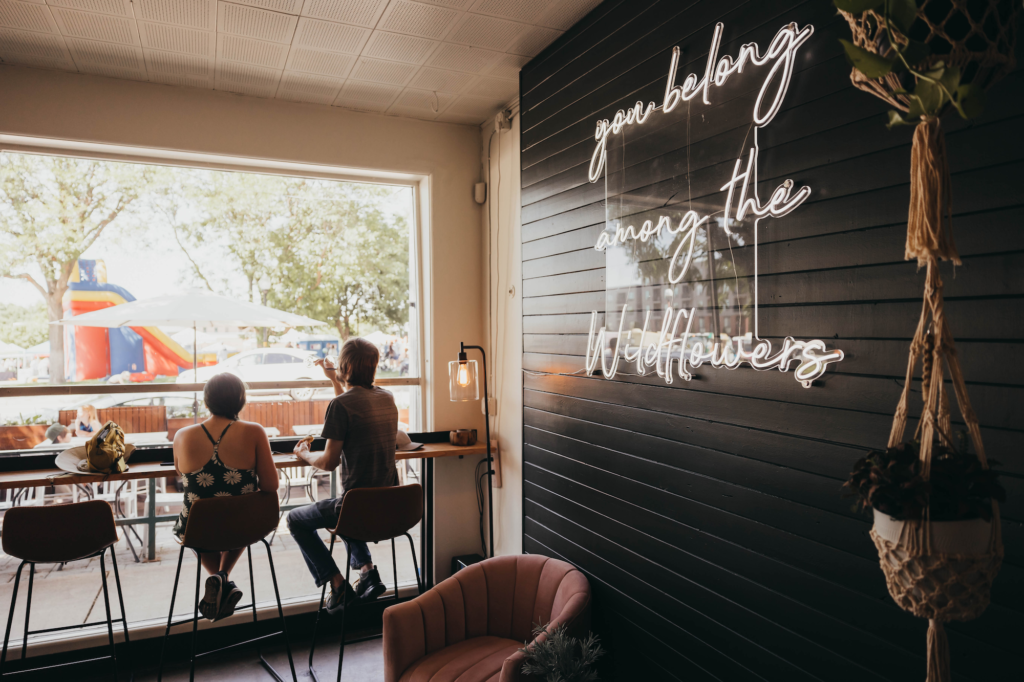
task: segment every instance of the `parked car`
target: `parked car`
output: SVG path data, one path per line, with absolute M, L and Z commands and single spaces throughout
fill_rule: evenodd
M 225 372 L 232 373 L 247 382 L 266 382 L 312 380 L 322 377 L 318 369 L 307 363 L 307 358 L 316 358 L 316 353 L 297 349 L 264 348 L 243 352 L 215 365 L 182 371 L 177 378 L 177 383 L 189 383 L 204 382 L 213 376 Z M 287 392 L 294 400 L 310 400 L 315 392 L 315 388 L 299 388 L 286 391 L 282 389 L 264 389 L 250 391 L 254 394 L 259 393 L 267 394 Z

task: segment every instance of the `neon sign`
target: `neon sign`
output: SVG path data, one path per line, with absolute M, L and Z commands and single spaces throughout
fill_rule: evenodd
M 760 339 L 758 325 L 758 220 L 768 217 L 781 218 L 805 203 L 812 190 L 806 185 L 796 189 L 792 179 L 785 179 L 762 204 L 757 189 L 758 130 L 771 122 L 780 110 L 792 77 L 797 50 L 811 37 L 814 27 L 789 24 L 780 29 L 763 54 L 755 43 L 744 44 L 735 58 L 728 55 L 718 58 L 724 24 L 716 24 L 703 77 L 690 73 L 679 86 L 676 82 L 681 50 L 673 47 L 663 104 L 637 102 L 634 106 L 596 124 L 595 147 L 589 169 L 589 180 L 596 183 L 607 171 L 608 140 L 630 126 L 642 126 L 658 111 L 665 114 L 700 95 L 704 104 L 711 104 L 711 87 L 721 87 L 733 73 L 742 73 L 747 64 L 758 67 L 771 63 L 754 103 L 752 114 L 755 141 L 744 156 L 736 160 L 730 180 L 720 188 L 727 193 L 722 220 L 717 221 L 730 237 L 730 216 L 741 222 L 748 214 L 754 218 L 754 336 L 758 340 L 750 349 L 707 339 L 692 331 L 696 308 L 666 306 L 661 332 L 649 331 L 651 311 L 647 311 L 637 344 L 633 346 L 634 330 L 624 328 L 629 306 L 623 306 L 617 332 L 597 327 L 597 312 L 593 310 L 586 352 L 586 372 L 589 377 L 599 367 L 607 380 L 616 375 L 620 360 L 636 364 L 636 373 L 642 377 L 652 371 L 670 384 L 674 375 L 689 382 L 693 376 L 687 367 L 696 368 L 706 363 L 715 368 L 735 369 L 744 364 L 759 370 L 777 369 L 787 373 L 795 364 L 794 377 L 807 389 L 830 365 L 845 358 L 842 350 L 828 349 L 822 340 L 800 341 L 787 336 L 776 353 L 769 339 Z M 675 226 L 668 215 L 644 221 L 638 230 L 634 225 L 616 225 L 613 234 L 603 230 L 593 248 L 602 251 L 614 246 L 657 239 L 664 235 L 682 235 L 669 261 L 668 278 L 671 284 L 682 282 L 691 265 L 698 229 L 707 229 L 711 216 L 688 210 Z

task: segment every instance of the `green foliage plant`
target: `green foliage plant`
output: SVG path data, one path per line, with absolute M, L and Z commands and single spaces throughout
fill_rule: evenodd
M 582 640 L 569 635 L 564 624 L 550 628 L 550 623 L 546 625 L 535 624 L 532 634 L 535 640 L 532 644 L 528 642 L 519 651 L 527 656 L 520 671 L 525 675 L 530 675 L 542 679 L 546 682 L 592 682 L 598 679 L 597 673 L 593 668 L 599 658 L 605 653 L 597 636 L 592 633 Z

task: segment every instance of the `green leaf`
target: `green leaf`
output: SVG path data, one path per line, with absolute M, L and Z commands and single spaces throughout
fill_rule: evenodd
M 959 67 L 947 67 L 939 79 L 942 84 L 950 94 L 950 96 L 958 90 L 960 83 L 961 73 Z
M 923 113 L 927 115 L 932 115 L 936 114 L 945 102 L 945 96 L 941 88 L 935 83 L 923 79 L 918 81 L 914 91 L 913 101 L 919 102 Z
M 888 119 L 887 128 L 891 128 L 902 125 L 915 125 L 918 121 L 909 120 L 905 119 L 899 111 L 891 110 L 886 113 L 888 113 Z
M 868 78 L 881 78 L 892 71 L 892 63 L 884 58 L 857 46 L 846 40 L 840 39 L 848 58 L 854 67 Z
M 917 6 L 914 0 L 887 0 L 887 14 L 892 25 L 904 35 L 906 35 L 917 16 Z
M 928 111 L 924 107 L 920 97 L 916 95 L 910 95 L 909 98 L 910 102 L 909 107 L 909 111 L 907 115 L 907 119 L 913 121 L 914 123 L 919 122 L 922 116 L 928 115 Z
M 900 53 L 907 64 L 911 67 L 915 67 L 927 58 L 930 53 L 930 48 L 925 44 L 911 39 L 908 44 L 901 49 Z M 902 63 L 897 59 L 897 64 L 902 68 Z
M 859 15 L 865 11 L 878 8 L 883 5 L 885 0 L 834 0 L 834 4 L 838 9 L 852 14 Z
M 968 119 L 978 117 L 983 113 L 985 102 L 985 94 L 983 89 L 972 82 L 972 84 L 960 85 L 957 90 L 957 99 L 963 111 Z

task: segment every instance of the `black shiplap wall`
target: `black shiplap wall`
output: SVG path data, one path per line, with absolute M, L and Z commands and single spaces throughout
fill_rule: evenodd
M 838 490 L 851 465 L 866 449 L 885 446 L 919 309 L 923 275 L 902 258 L 909 190 L 910 130 L 885 131 L 882 103 L 852 87 L 837 39 L 849 31 L 826 0 L 624 0 L 608 0 L 525 68 L 521 75 L 524 359 L 524 518 L 524 550 L 568 559 L 587 573 L 594 589 L 600 632 L 613 647 L 618 679 L 844 681 L 924 679 L 925 623 L 900 611 L 889 599 L 865 518 L 852 513 Z M 671 46 L 684 48 L 680 74 L 701 72 L 715 21 L 727 26 L 721 54 L 735 54 L 739 45 L 754 39 L 763 46 L 788 21 L 816 26 L 778 118 L 786 132 L 764 136 L 761 148 L 784 148 L 761 177 L 793 177 L 814 187 L 810 202 L 770 228 L 773 271 L 763 278 L 761 302 L 778 328 L 801 338 L 832 339 L 849 354 L 814 389 L 804 390 L 787 373 L 703 370 L 700 380 L 667 386 L 657 379 L 566 376 L 581 369 L 591 310 L 604 307 L 603 256 L 591 249 L 604 219 L 603 197 L 586 181 L 595 121 L 639 100 L 661 102 Z M 985 117 L 968 125 L 951 117 L 945 120 L 954 187 L 955 233 L 964 266 L 944 269 L 949 315 L 990 457 L 998 460 L 1010 498 L 1003 508 L 1006 558 L 989 610 L 979 621 L 948 626 L 955 680 L 1020 680 L 1024 664 L 1020 644 L 1024 599 L 1024 374 L 1019 359 L 1024 348 L 1024 133 L 1024 77 L 1017 71 L 991 91 Z M 713 151 L 714 142 L 694 119 L 692 152 Z M 669 163 L 651 182 L 682 179 Z M 733 160 L 733 147 L 718 161 Z

